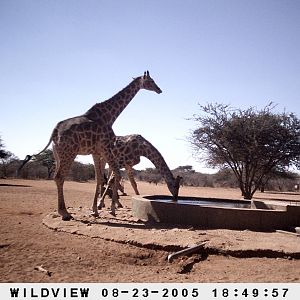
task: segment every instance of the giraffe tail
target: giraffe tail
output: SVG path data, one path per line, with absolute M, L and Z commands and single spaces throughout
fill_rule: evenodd
M 21 165 L 18 168 L 16 172 L 16 176 L 19 177 L 21 169 L 26 165 L 24 164 L 27 164 L 32 158 L 33 157 L 37 156 L 45 151 L 49 146 L 52 141 L 52 134 L 51 136 L 48 143 L 44 148 L 44 149 L 37 154 L 31 155 L 26 155 L 25 159 L 23 160 Z
M 30 161 L 30 160 L 32 157 L 32 155 L 26 155 L 25 159 L 23 160 L 21 165 L 19 167 L 16 172 L 17 177 L 19 177 L 20 172 L 21 170 L 28 161 Z

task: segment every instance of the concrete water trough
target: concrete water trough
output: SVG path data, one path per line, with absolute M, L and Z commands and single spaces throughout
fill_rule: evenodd
M 277 229 L 290 230 L 293 228 L 300 226 L 300 206 L 288 205 L 273 205 L 267 204 L 262 201 L 237 200 L 210 198 L 192 197 L 179 197 L 177 202 L 172 201 L 172 197 L 163 195 L 153 195 L 149 196 L 133 196 L 132 201 L 132 208 L 133 216 L 146 221 L 153 221 L 163 223 L 168 223 L 188 225 L 205 228 L 218 228 L 239 230 L 243 230 L 247 229 L 257 231 L 273 231 Z

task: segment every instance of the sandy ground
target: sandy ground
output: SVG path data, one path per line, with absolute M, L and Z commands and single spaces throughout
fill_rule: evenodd
M 129 196 L 120 197 L 125 209 L 118 210 L 115 218 L 111 216 L 106 208 L 101 212 L 100 218 L 95 219 L 88 215 L 88 207 L 92 204 L 95 182 L 83 183 L 66 182 L 65 187 L 66 204 L 76 219 L 69 222 L 62 222 L 56 215 L 56 188 L 53 181 L 8 180 L 0 180 L 0 214 L 1 218 L 0 235 L 0 282 L 7 282 L 300 282 L 300 237 L 276 233 L 260 233 L 248 231 L 214 230 L 201 230 L 173 225 L 169 226 L 146 224 L 133 218 L 130 213 L 132 189 L 125 181 L 125 189 Z M 193 188 L 183 187 L 179 194 L 186 196 L 204 196 L 236 199 L 240 199 L 240 191 L 232 189 Z M 166 260 L 167 256 L 174 251 L 199 242 L 205 242 L 208 250 L 201 253 L 177 258 L 171 263 Z M 141 194 L 168 194 L 166 186 L 143 183 L 138 183 Z M 294 194 L 258 193 L 257 197 L 273 201 L 284 199 L 288 201 L 299 201 L 300 196 Z M 37 269 L 40 265 L 49 273 Z

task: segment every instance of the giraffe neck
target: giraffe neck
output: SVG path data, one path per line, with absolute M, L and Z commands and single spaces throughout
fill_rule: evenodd
M 86 112 L 85 116 L 94 121 L 100 120 L 109 126 L 112 126 L 115 121 L 141 88 L 141 83 L 142 77 L 138 77 L 133 80 L 130 84 L 116 94 L 111 98 L 103 102 L 95 104 L 91 109 Z
M 173 175 L 163 157 L 159 151 L 149 142 L 147 140 L 143 139 L 143 145 L 141 149 L 141 156 L 143 156 L 147 158 L 152 162 L 159 172 L 164 178 L 168 186 L 174 185 L 175 180 Z

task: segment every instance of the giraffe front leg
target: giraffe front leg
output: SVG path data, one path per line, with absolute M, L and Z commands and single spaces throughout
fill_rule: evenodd
M 103 183 L 101 186 L 102 190 L 104 189 L 105 190 L 103 191 L 101 191 L 101 197 L 100 202 L 98 206 L 99 209 L 102 209 L 102 207 L 105 207 L 104 198 L 105 200 L 106 195 L 111 193 L 111 187 L 113 176 L 112 172 L 108 180 L 107 179 L 102 182 L 106 182 L 107 185 L 105 189 L 104 188 L 104 185 Z M 106 178 L 103 176 L 104 180 Z M 110 197 L 112 197 L 111 194 Z M 104 173 L 102 174 L 104 175 Z
M 118 196 L 117 191 L 116 178 L 114 172 L 112 172 L 107 184 L 107 187 L 103 195 L 102 196 L 101 201 L 103 200 L 104 202 L 104 197 L 105 197 L 110 187 L 112 190 L 112 194 L 111 209 L 110 213 L 114 216 L 116 215 L 115 212 L 116 207 L 116 203 L 118 203 Z
M 105 207 L 105 201 L 104 203 L 105 197 L 109 192 L 109 187 L 105 188 L 104 184 L 103 182 L 100 186 L 100 197 L 101 195 L 98 207 L 99 211 L 100 210 Z
M 101 197 L 98 207 L 99 210 L 100 208 L 100 210 L 105 207 L 104 198 Z
M 123 208 L 123 206 L 119 200 L 118 189 L 119 191 L 120 183 L 120 179 L 116 179 L 118 178 L 115 176 L 114 177 L 114 181 L 112 187 L 112 204 L 111 204 L 114 209 L 117 207 L 118 208 Z M 112 174 L 114 174 L 113 172 Z
M 114 159 L 113 155 L 112 155 L 110 151 L 111 150 L 107 151 L 105 156 L 107 159 L 108 164 L 111 169 L 112 173 L 108 182 L 108 187 L 111 186 L 113 191 L 112 195 L 111 210 L 111 214 L 115 216 L 115 207 L 117 202 L 118 204 L 118 191 L 117 193 L 118 187 L 117 183 L 121 180 L 121 176 L 119 166 Z
M 93 204 L 92 208 L 92 212 L 91 215 L 95 217 L 98 217 L 99 215 L 97 203 L 98 199 L 99 191 L 99 186 L 97 183 L 96 188 Z
M 111 183 L 109 183 L 102 194 L 101 199 L 100 197 L 100 202 L 98 206 L 98 209 L 103 209 L 101 208 L 105 207 L 105 205 L 104 200 L 106 196 L 109 192 L 110 187 Z
M 138 192 L 137 184 L 134 178 L 133 173 L 132 167 L 127 167 L 126 169 L 129 180 L 134 190 L 136 195 L 140 195 L 139 190 Z
M 93 154 L 94 167 L 96 180 L 96 187 L 95 192 L 92 209 L 92 215 L 96 217 L 100 216 L 99 215 L 98 208 L 99 208 L 97 204 L 99 195 L 101 195 L 104 179 L 104 174 L 105 162 L 101 157 L 100 155 Z
M 58 214 L 61 215 L 63 221 L 68 221 L 72 219 L 72 217 L 70 213 L 67 210 L 65 206 L 63 191 L 64 179 L 59 176 L 54 178 L 57 186 L 58 196 Z
M 112 187 L 113 192 L 112 196 L 111 207 L 111 214 L 114 216 L 116 216 L 115 212 L 116 204 L 118 201 L 118 197 L 117 188 L 116 179 L 114 176 Z
M 65 153 L 67 153 L 66 149 L 63 149 L 63 151 L 58 151 L 57 147 L 55 146 L 54 145 L 53 150 L 56 162 L 56 168 L 54 178 L 54 180 L 57 186 L 58 198 L 58 213 L 62 216 L 62 220 L 67 221 L 71 220 L 72 219 L 72 215 L 68 212 L 65 205 L 63 189 L 64 184 L 65 176 L 68 172 L 72 163 L 76 157 L 76 153 L 71 153 L 71 155 L 65 157 Z
M 114 173 L 113 171 L 108 181 L 107 187 L 103 195 L 100 202 L 104 201 L 104 198 L 111 187 L 112 193 L 111 209 L 110 213 L 114 216 L 117 214 L 115 214 L 116 206 L 121 207 L 123 207 L 121 203 L 120 204 L 117 190 L 118 192 L 118 182 Z

